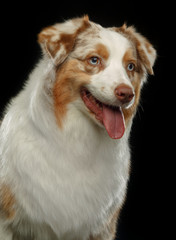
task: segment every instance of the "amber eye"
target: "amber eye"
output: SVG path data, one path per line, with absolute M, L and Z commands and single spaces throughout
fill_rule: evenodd
M 92 56 L 94 57 L 91 57 L 88 61 L 90 65 L 95 66 L 99 65 L 101 61 L 100 60 L 98 57 Z
M 133 63 L 129 63 L 127 66 L 127 70 L 130 71 L 134 71 L 135 69 L 135 65 Z

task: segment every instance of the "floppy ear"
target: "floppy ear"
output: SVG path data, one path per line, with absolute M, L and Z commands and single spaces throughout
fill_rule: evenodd
M 148 73 L 152 75 L 154 74 L 153 71 L 153 66 L 156 59 L 156 51 L 150 42 L 144 37 L 140 34 L 136 32 L 134 32 L 135 35 L 137 40 L 136 41 L 136 46 L 138 55 L 141 62 L 141 64 L 143 64 Z
M 82 18 L 76 18 L 65 22 L 60 24 L 56 24 L 43 29 L 39 34 L 38 37 L 38 41 L 41 46 L 43 53 L 49 57 L 54 61 L 55 65 L 58 65 L 62 63 L 67 57 L 74 47 L 75 41 L 78 35 L 79 34 L 87 29 L 90 25 L 89 19 L 87 15 Z
M 153 75 L 153 66 L 156 59 L 156 51 L 153 47 L 151 43 L 143 36 L 140 33 L 136 32 L 135 28 L 133 26 L 127 27 L 125 23 L 123 26 L 117 29 L 117 31 L 122 33 L 123 34 L 133 43 L 136 48 L 137 54 L 141 65 L 144 66 L 145 70 L 150 74 Z

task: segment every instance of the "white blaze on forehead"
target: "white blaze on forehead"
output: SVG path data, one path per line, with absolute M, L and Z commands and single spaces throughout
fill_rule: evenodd
M 127 50 L 127 49 L 131 47 L 131 44 L 128 39 L 121 34 L 111 30 L 107 29 L 102 29 L 101 33 L 100 31 L 100 36 L 103 42 L 108 48 L 110 52 L 110 58 L 112 59 L 121 60 L 121 62 L 124 55 Z
M 102 41 L 107 48 L 110 54 L 106 66 L 107 66 L 104 72 L 104 74 L 108 75 L 109 79 L 109 84 L 112 84 L 112 81 L 114 86 L 116 85 L 116 86 L 122 83 L 124 83 L 132 87 L 132 85 L 129 79 L 126 71 L 123 65 L 123 58 L 126 52 L 130 47 L 131 49 L 131 44 L 129 40 L 127 38 L 120 34 L 111 30 L 107 29 L 103 29 L 100 33 L 100 38 L 101 36 Z

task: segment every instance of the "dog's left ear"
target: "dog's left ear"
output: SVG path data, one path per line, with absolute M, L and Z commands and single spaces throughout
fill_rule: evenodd
M 87 29 L 90 25 L 89 19 L 87 15 L 82 18 L 76 18 L 65 22 L 60 24 L 56 24 L 43 29 L 39 34 L 38 37 L 38 41 L 41 46 L 43 53 L 49 57 L 54 61 L 55 65 L 58 65 L 62 63 L 67 57 L 74 47 L 75 41 L 78 35 Z
M 140 34 L 136 32 L 134 32 L 136 39 L 136 44 L 137 52 L 139 59 L 141 63 L 145 68 L 147 70 L 148 74 L 152 75 L 154 74 L 153 70 L 153 66 L 155 62 L 157 56 L 156 51 L 150 42 L 145 37 Z
M 127 27 L 125 23 L 122 27 L 118 28 L 116 28 L 116 30 L 126 36 L 134 45 L 136 49 L 138 57 L 138 59 L 140 63 L 149 74 L 153 75 L 153 66 L 156 59 L 156 51 L 152 45 L 146 38 L 136 31 L 136 30 L 133 26 Z

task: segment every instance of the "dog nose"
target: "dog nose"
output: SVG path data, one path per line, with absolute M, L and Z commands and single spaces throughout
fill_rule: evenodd
M 128 103 L 132 100 L 134 96 L 134 92 L 133 92 L 132 88 L 125 84 L 120 84 L 115 90 L 115 95 L 119 101 L 123 104 Z

